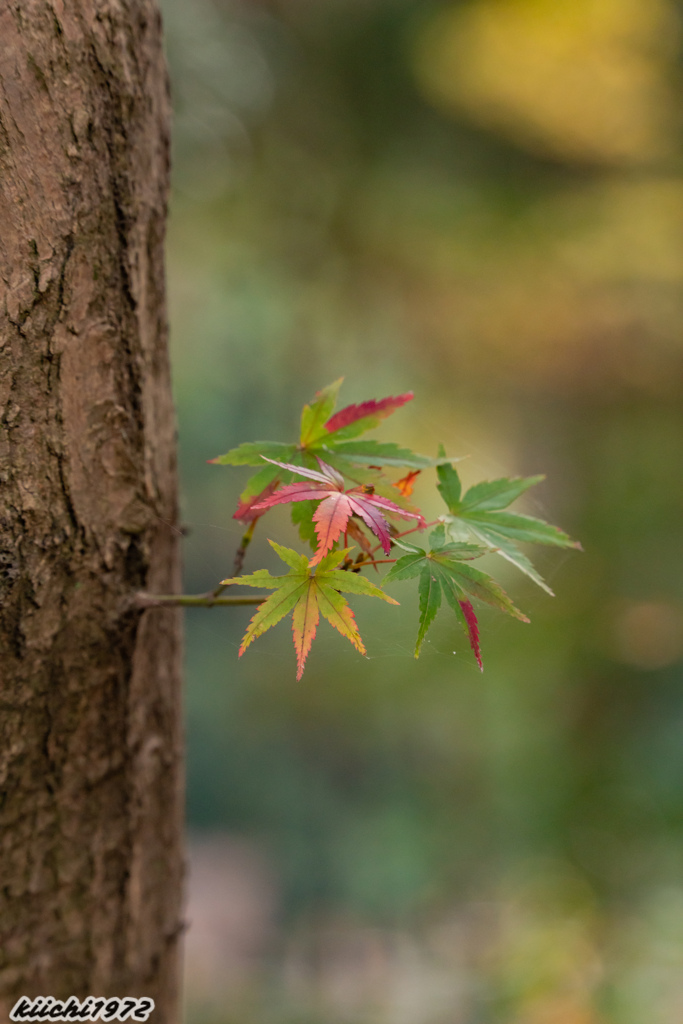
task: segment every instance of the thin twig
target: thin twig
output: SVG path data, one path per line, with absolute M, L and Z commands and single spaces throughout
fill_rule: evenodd
M 155 595 L 144 593 L 137 593 L 134 604 L 142 608 L 178 606 L 199 607 L 257 605 L 266 600 L 266 596 L 259 596 L 251 595 L 228 597 L 216 597 L 213 593 L 196 595 Z
M 394 563 L 399 559 L 393 558 L 387 558 L 389 559 L 367 560 L 362 562 L 358 562 L 352 563 L 355 567 L 360 568 L 364 568 L 368 566 L 376 566 L 382 564 Z
M 251 542 L 258 519 L 258 516 L 250 522 L 242 538 L 239 546 L 236 552 L 233 567 L 233 575 L 237 576 L 241 574 L 247 550 Z M 219 587 L 215 593 L 221 592 Z

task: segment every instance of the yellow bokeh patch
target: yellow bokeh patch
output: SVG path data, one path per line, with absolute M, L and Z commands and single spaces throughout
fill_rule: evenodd
M 435 105 L 458 112 L 536 152 L 566 160 L 613 165 L 646 163 L 668 155 L 676 99 L 666 76 L 677 41 L 677 24 L 668 0 L 481 0 L 472 4 L 443 10 L 428 22 L 419 37 L 415 53 L 415 73 L 422 92 Z

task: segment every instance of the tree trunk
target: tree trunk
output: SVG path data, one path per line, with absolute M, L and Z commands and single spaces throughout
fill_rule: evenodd
M 163 251 L 168 173 L 168 103 L 159 14 L 154 0 L 0 0 L 0 702 L 0 1012 L 22 994 L 150 996 L 156 1001 L 155 1024 L 170 1024 L 175 1018 L 181 877 L 180 635 L 177 609 L 136 610 L 131 599 L 137 590 L 178 592 L 179 573 L 174 431 L 166 342 Z

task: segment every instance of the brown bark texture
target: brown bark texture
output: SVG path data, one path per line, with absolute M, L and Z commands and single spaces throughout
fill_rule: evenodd
M 163 256 L 168 170 L 168 98 L 159 13 L 153 0 L 0 0 L 0 1012 L 22 995 L 154 997 L 156 1024 L 174 1022 L 181 890 L 180 681 L 179 611 L 172 609 L 135 610 L 134 592 L 178 593 L 179 575 L 174 424 L 167 359 Z

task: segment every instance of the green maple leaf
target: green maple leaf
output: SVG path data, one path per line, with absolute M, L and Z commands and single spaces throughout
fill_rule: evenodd
M 379 495 L 390 498 L 406 509 L 414 511 L 413 506 L 395 492 L 390 482 L 381 472 L 381 467 L 402 467 L 419 470 L 452 461 L 443 454 L 435 460 L 394 444 L 368 440 L 356 440 L 358 435 L 377 426 L 382 420 L 412 399 L 412 393 L 350 405 L 334 413 L 338 393 L 342 378 L 317 393 L 314 400 L 303 408 L 299 443 L 290 444 L 264 441 L 246 443 L 209 462 L 224 465 L 247 465 L 259 467 L 259 471 L 251 477 L 241 495 L 235 518 L 247 521 L 261 513 L 254 511 L 254 505 L 267 496 L 278 486 L 290 483 L 294 478 L 292 474 L 274 465 L 264 466 L 264 457 L 317 471 L 319 458 L 340 472 L 354 485 L 372 485 Z M 303 511 L 292 514 L 303 540 L 311 540 L 312 536 Z
M 417 658 L 429 628 L 440 607 L 443 594 L 465 632 L 481 669 L 482 667 L 477 619 L 469 598 L 473 597 L 497 608 L 525 622 L 530 621 L 512 602 L 503 589 L 486 573 L 464 564 L 486 553 L 486 547 L 460 542 L 446 542 L 445 527 L 440 526 L 430 534 L 431 547 L 429 551 L 397 540 L 396 544 L 408 552 L 395 563 L 384 578 L 385 583 L 419 577 L 419 601 L 420 619 L 415 651 Z
M 278 555 L 291 569 L 286 575 L 275 577 L 266 570 L 259 570 L 252 574 L 224 580 L 223 584 L 237 584 L 274 590 L 273 594 L 264 600 L 251 620 L 242 640 L 239 652 L 240 657 L 252 641 L 272 627 L 291 611 L 293 636 L 298 668 L 297 681 L 301 678 L 307 657 L 318 626 L 320 613 L 364 655 L 366 650 L 357 628 L 353 613 L 342 593 L 348 593 L 379 597 L 392 604 L 398 603 L 363 576 L 337 568 L 350 549 L 333 552 L 324 557 L 313 572 L 307 558 L 293 550 L 269 541 Z
M 437 466 L 438 480 L 437 486 L 449 510 L 449 515 L 442 517 L 449 537 L 456 542 L 472 538 L 516 566 L 549 594 L 554 594 L 526 555 L 517 546 L 519 542 L 540 544 L 581 550 L 581 545 L 558 528 L 540 519 L 516 512 L 503 511 L 515 500 L 531 487 L 542 481 L 544 476 L 505 478 L 473 485 L 463 497 L 458 471 L 450 463 Z
M 316 502 L 311 500 L 294 503 L 291 506 L 291 521 L 298 529 L 300 538 L 303 543 L 309 544 L 314 551 L 318 543 L 318 538 L 316 530 L 316 524 L 313 518 L 316 508 Z

